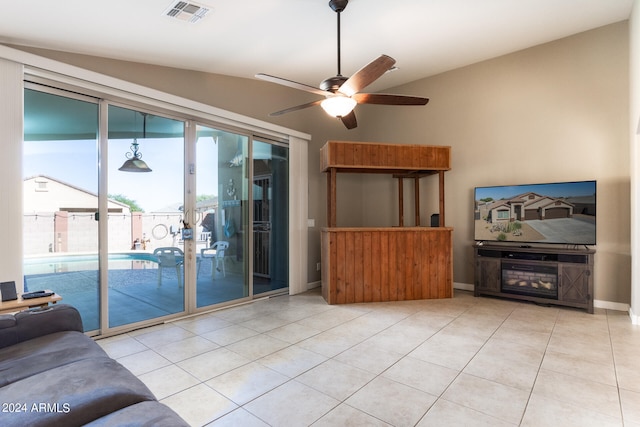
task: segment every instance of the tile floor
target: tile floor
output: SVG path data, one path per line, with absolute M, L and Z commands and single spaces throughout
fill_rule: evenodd
M 579 426 L 640 426 L 640 327 L 631 325 L 628 313 L 598 309 L 593 315 L 577 310 L 486 298 L 475 298 L 469 292 L 457 291 L 453 299 L 329 306 L 316 290 L 298 296 L 281 296 L 161 325 L 97 341 L 106 351 L 136 374 L 159 398 L 194 426 Z

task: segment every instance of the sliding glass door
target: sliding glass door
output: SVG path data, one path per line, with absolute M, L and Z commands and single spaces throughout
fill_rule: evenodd
M 185 250 L 182 232 L 184 225 L 184 122 L 132 109 L 108 105 L 108 219 L 108 287 L 109 327 L 115 327 L 178 313 L 185 311 Z
M 85 330 L 97 330 L 100 324 L 100 294 L 98 268 L 98 224 L 96 214 L 98 210 L 98 134 L 99 108 L 96 99 L 49 89 L 47 92 L 25 89 L 24 94 L 23 191 L 23 243 L 24 249 L 23 266 L 25 291 L 52 290 L 63 297 L 63 302 L 76 306 L 81 313 Z
M 203 307 L 249 297 L 249 283 L 247 279 L 248 264 L 246 255 L 248 246 L 247 237 L 247 205 L 248 189 L 247 180 L 248 136 L 238 134 L 197 124 L 196 156 L 197 188 L 196 208 L 197 228 L 195 232 L 196 262 L 196 307 Z
M 261 294 L 281 290 L 289 286 L 289 218 L 288 214 L 289 206 L 289 193 L 288 147 L 271 142 L 254 140 L 252 149 L 253 169 L 252 189 L 253 221 L 253 294 Z
M 144 326 L 154 321 L 268 294 L 286 291 L 289 285 L 289 158 L 287 145 L 230 129 L 219 128 L 166 114 L 33 84 L 33 88 L 25 89 L 24 166 L 24 271 L 25 291 L 49 289 L 61 294 L 64 303 L 75 305 L 81 313 L 85 329 L 100 334 L 126 330 L 129 325 Z

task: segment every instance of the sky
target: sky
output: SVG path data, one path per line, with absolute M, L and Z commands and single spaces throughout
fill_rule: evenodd
M 135 201 L 146 212 L 152 212 L 177 203 L 183 204 L 184 179 L 183 175 L 184 155 L 183 138 L 149 139 L 138 139 L 139 149 L 143 159 L 153 171 L 148 173 L 138 173 L 124 172 L 117 170 L 126 160 L 125 153 L 131 152 L 132 139 L 108 140 L 108 194 L 121 194 Z M 97 144 L 95 140 L 73 140 L 71 141 L 25 141 L 23 151 L 23 177 L 45 175 L 95 194 L 98 192 Z M 197 184 L 197 194 L 217 195 L 218 181 L 217 167 L 218 163 L 218 146 L 211 137 L 204 137 L 199 139 L 197 144 L 198 168 L 200 172 Z M 210 175 L 201 171 L 213 171 Z

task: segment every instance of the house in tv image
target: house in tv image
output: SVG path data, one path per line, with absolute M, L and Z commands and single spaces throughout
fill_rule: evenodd
M 486 206 L 487 213 L 486 217 L 488 222 L 495 223 L 506 221 L 512 222 L 515 221 L 540 220 L 562 218 L 572 218 L 574 213 L 574 205 L 565 200 L 550 197 L 530 192 L 518 195 L 511 199 L 498 201 Z
M 529 191 L 505 197 L 496 194 L 496 197 L 485 195 L 475 200 L 475 218 L 476 222 L 475 233 L 476 240 L 495 240 L 533 242 L 587 244 L 595 244 L 595 228 L 596 200 L 595 193 L 590 195 L 562 196 L 556 196 L 546 195 L 542 192 Z

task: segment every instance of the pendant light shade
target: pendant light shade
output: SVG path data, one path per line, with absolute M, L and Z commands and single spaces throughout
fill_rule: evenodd
M 150 172 L 152 171 L 145 162 L 141 159 L 142 155 L 138 150 L 139 145 L 135 138 L 131 146 L 132 153 L 126 153 L 126 157 L 129 158 L 124 163 L 119 169 L 120 171 L 131 172 Z

